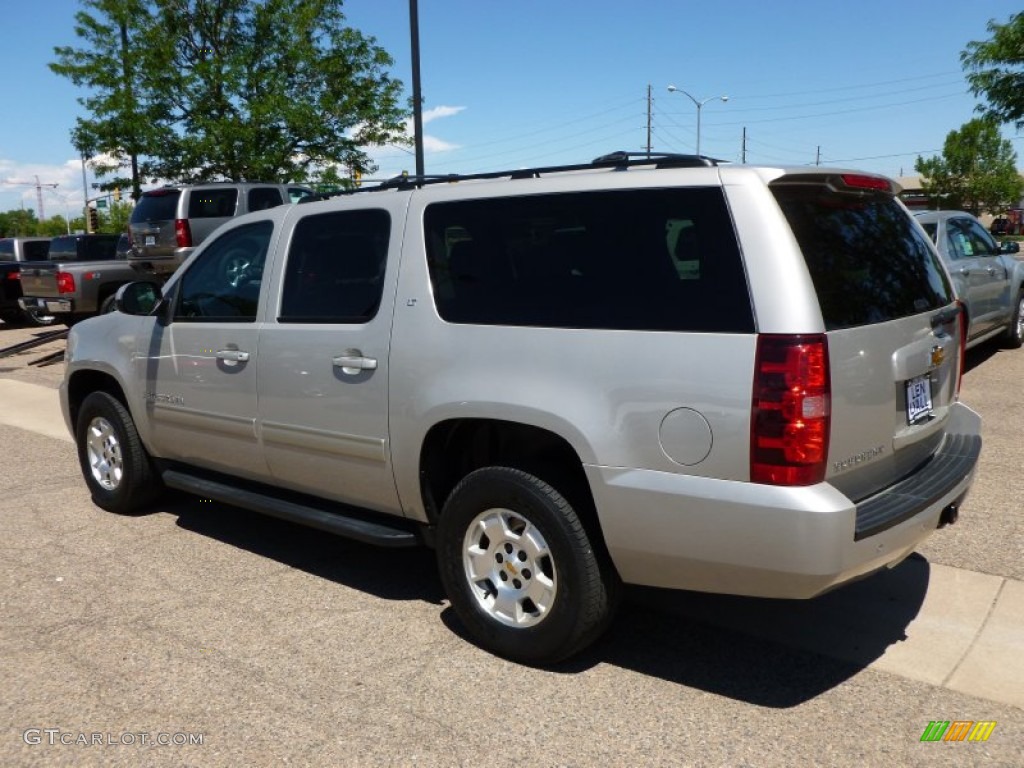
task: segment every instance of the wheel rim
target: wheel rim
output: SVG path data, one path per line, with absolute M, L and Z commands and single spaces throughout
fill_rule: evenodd
M 86 451 L 92 477 L 103 489 L 110 491 L 117 490 L 123 478 L 124 466 L 120 444 L 112 424 L 103 417 L 96 417 L 88 425 L 86 439 Z
M 480 513 L 467 529 L 463 545 L 463 563 L 468 585 L 479 607 L 491 618 L 506 626 L 521 628 L 534 626 L 544 620 L 555 602 L 558 587 L 554 559 L 544 536 L 528 519 L 511 510 L 494 508 Z

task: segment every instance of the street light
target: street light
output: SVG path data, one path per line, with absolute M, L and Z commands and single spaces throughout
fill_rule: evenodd
M 703 100 L 699 100 L 684 90 L 670 84 L 667 89 L 670 92 L 678 92 L 688 97 L 695 105 L 697 109 L 696 149 L 696 155 L 700 155 L 701 117 L 701 112 L 704 105 L 711 101 L 720 100 L 727 103 L 729 97 L 726 95 L 709 97 Z

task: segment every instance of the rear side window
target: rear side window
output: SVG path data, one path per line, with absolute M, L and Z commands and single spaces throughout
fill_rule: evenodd
M 12 240 L 4 239 L 0 239 L 0 257 L 9 256 L 14 256 L 14 243 Z
M 720 188 L 690 188 L 616 191 L 512 197 L 433 204 L 426 209 L 425 222 L 429 266 L 438 312 L 448 322 L 521 326 L 745 333 L 753 332 L 754 324 L 747 287 L 734 232 Z
M 74 236 L 58 237 L 52 240 L 49 251 L 49 257 L 56 261 L 70 261 L 77 260 L 78 251 L 77 242 L 78 238 Z
M 23 243 L 23 252 L 25 261 L 45 261 L 48 257 L 50 249 L 50 241 L 30 241 Z
M 152 221 L 163 221 L 177 219 L 176 211 L 177 203 L 181 193 L 179 189 L 170 190 L 156 190 L 144 193 L 133 210 L 130 220 L 133 223 Z
M 86 239 L 83 243 L 81 250 L 82 259 L 87 261 L 102 260 L 113 260 L 116 256 L 116 247 L 118 238 L 114 236 L 107 238 Z
M 190 192 L 188 204 L 188 218 L 207 218 L 230 217 L 235 213 L 238 195 L 238 190 L 234 188 L 225 188 L 221 189 L 195 189 Z
M 385 210 L 372 209 L 328 213 L 306 216 L 296 224 L 289 249 L 279 322 L 332 323 L 365 323 L 375 316 L 381 300 L 390 229 L 390 216 Z
M 952 291 L 945 273 L 934 250 L 902 207 L 890 195 L 838 192 L 823 184 L 788 184 L 772 184 L 772 190 L 800 246 L 816 290 L 826 329 L 833 330 L 883 322 L 940 308 L 952 302 Z

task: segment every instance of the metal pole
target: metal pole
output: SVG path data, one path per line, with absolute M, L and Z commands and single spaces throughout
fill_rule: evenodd
M 422 110 L 422 95 L 421 91 L 418 12 L 418 0 L 410 0 L 409 6 L 410 10 L 411 47 L 412 63 L 413 93 L 414 129 L 416 173 L 417 178 L 421 179 L 425 174 L 424 156 Z
M 697 118 L 696 141 L 696 152 L 697 156 L 700 156 L 701 119 L 701 115 L 703 103 L 697 102 Z
M 81 155 L 83 191 L 84 206 L 83 211 L 84 226 L 86 233 L 90 233 L 88 196 L 88 187 L 86 175 L 86 160 L 84 152 Z

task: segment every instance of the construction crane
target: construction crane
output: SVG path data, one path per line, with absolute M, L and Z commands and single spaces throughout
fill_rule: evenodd
M 39 221 L 45 220 L 42 190 L 45 187 L 54 189 L 58 187 L 58 183 L 41 183 L 38 175 L 35 175 L 35 182 L 29 182 L 13 180 L 2 180 L 0 183 L 12 186 L 34 186 L 37 194 L 38 214 Z

